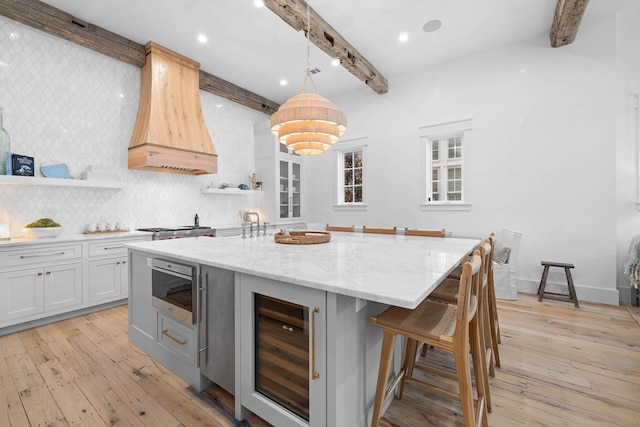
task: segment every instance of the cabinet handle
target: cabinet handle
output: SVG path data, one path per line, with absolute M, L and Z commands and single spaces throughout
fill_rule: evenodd
M 315 371 L 315 316 L 320 311 L 318 307 L 315 307 L 312 312 L 312 352 L 311 356 L 312 360 L 312 379 L 314 380 L 319 378 L 320 374 Z
M 117 264 L 115 265 L 118 265 L 122 263 L 119 261 L 115 263 Z
M 51 273 L 51 271 L 47 271 L 46 274 L 46 275 L 50 275 Z
M 188 341 L 186 340 L 179 340 L 171 335 L 169 334 L 167 329 L 163 329 L 165 330 L 162 330 L 162 334 L 175 342 L 180 345 L 186 345 Z
M 44 274 L 42 272 L 38 272 L 37 275 L 37 276 L 41 276 Z
M 19 258 L 21 259 L 39 257 L 52 256 L 59 255 L 63 255 L 65 254 L 64 250 L 63 252 L 49 253 L 44 254 L 26 255 L 21 255 Z
M 114 246 L 104 247 L 104 250 L 106 250 L 119 249 L 125 247 L 122 245 L 116 245 L 118 246 Z
M 122 261 L 122 264 L 126 264 L 127 261 Z

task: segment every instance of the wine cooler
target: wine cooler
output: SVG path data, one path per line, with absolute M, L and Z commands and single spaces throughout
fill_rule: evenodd
M 255 365 L 255 390 L 303 419 L 309 421 L 309 381 L 314 375 L 310 351 L 313 347 L 310 321 L 309 316 L 314 314 L 307 307 L 260 294 L 254 294 L 255 298 Z

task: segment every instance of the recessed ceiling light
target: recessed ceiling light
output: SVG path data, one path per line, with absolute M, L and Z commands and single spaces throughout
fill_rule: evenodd
M 281 79 L 280 81 L 280 85 L 282 86 L 286 86 L 287 84 L 287 83 L 286 79 Z
M 208 39 L 207 38 L 205 35 L 201 34 L 197 36 L 197 40 L 201 43 L 206 43 Z
M 264 3 L 263 0 L 254 0 L 254 5 L 259 8 L 260 8 L 264 7 Z
M 442 22 L 439 20 L 431 20 L 427 22 L 422 27 L 423 31 L 428 33 L 437 31 L 442 26 Z
M 335 67 L 339 65 L 340 65 L 340 60 L 336 58 L 331 61 L 331 65 Z
M 401 33 L 398 38 L 399 42 L 404 43 L 408 41 L 409 37 L 408 33 Z

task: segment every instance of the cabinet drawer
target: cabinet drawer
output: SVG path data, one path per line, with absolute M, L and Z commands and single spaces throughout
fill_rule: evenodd
M 176 355 L 188 361 L 195 365 L 195 333 L 194 329 L 188 327 L 158 312 L 158 340 L 159 344 Z
M 74 244 L 72 245 L 49 246 L 7 251 L 0 252 L 0 268 L 5 267 L 18 267 L 23 265 L 48 263 L 74 259 L 82 257 L 82 244 Z
M 89 257 L 104 256 L 127 256 L 127 249 L 124 244 L 140 241 L 145 241 L 149 239 L 143 238 L 144 239 L 139 239 L 108 241 L 89 243 Z

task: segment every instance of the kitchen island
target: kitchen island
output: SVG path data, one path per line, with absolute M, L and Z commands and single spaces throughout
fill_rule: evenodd
M 357 233 L 333 233 L 329 242 L 315 245 L 291 245 L 275 243 L 272 235 L 249 238 L 193 238 L 129 244 L 131 265 L 130 280 L 130 339 L 197 388 L 207 386 L 206 379 L 200 382 L 192 372 L 202 374 L 197 357 L 191 359 L 194 363 L 191 371 L 177 365 L 173 359 L 165 361 L 147 341 L 158 340 L 165 330 L 159 330 L 151 320 L 155 313 L 146 306 L 152 297 L 144 282 L 150 282 L 150 272 L 146 270 L 154 258 L 197 266 L 201 271 L 233 271 L 234 343 L 228 342 L 235 350 L 235 374 L 236 418 L 242 419 L 248 409 L 272 424 L 280 426 L 368 426 L 376 384 L 382 333 L 368 323 L 369 316 L 382 310 L 388 304 L 414 309 L 480 241 L 469 239 L 377 235 Z M 193 334 L 197 353 L 205 347 L 206 337 L 195 327 Z M 135 323 L 143 312 L 148 323 L 146 332 Z M 204 318 L 210 317 L 216 309 L 208 304 Z M 276 328 L 271 328 L 264 320 L 275 320 Z M 393 367 L 399 369 L 399 359 Z

